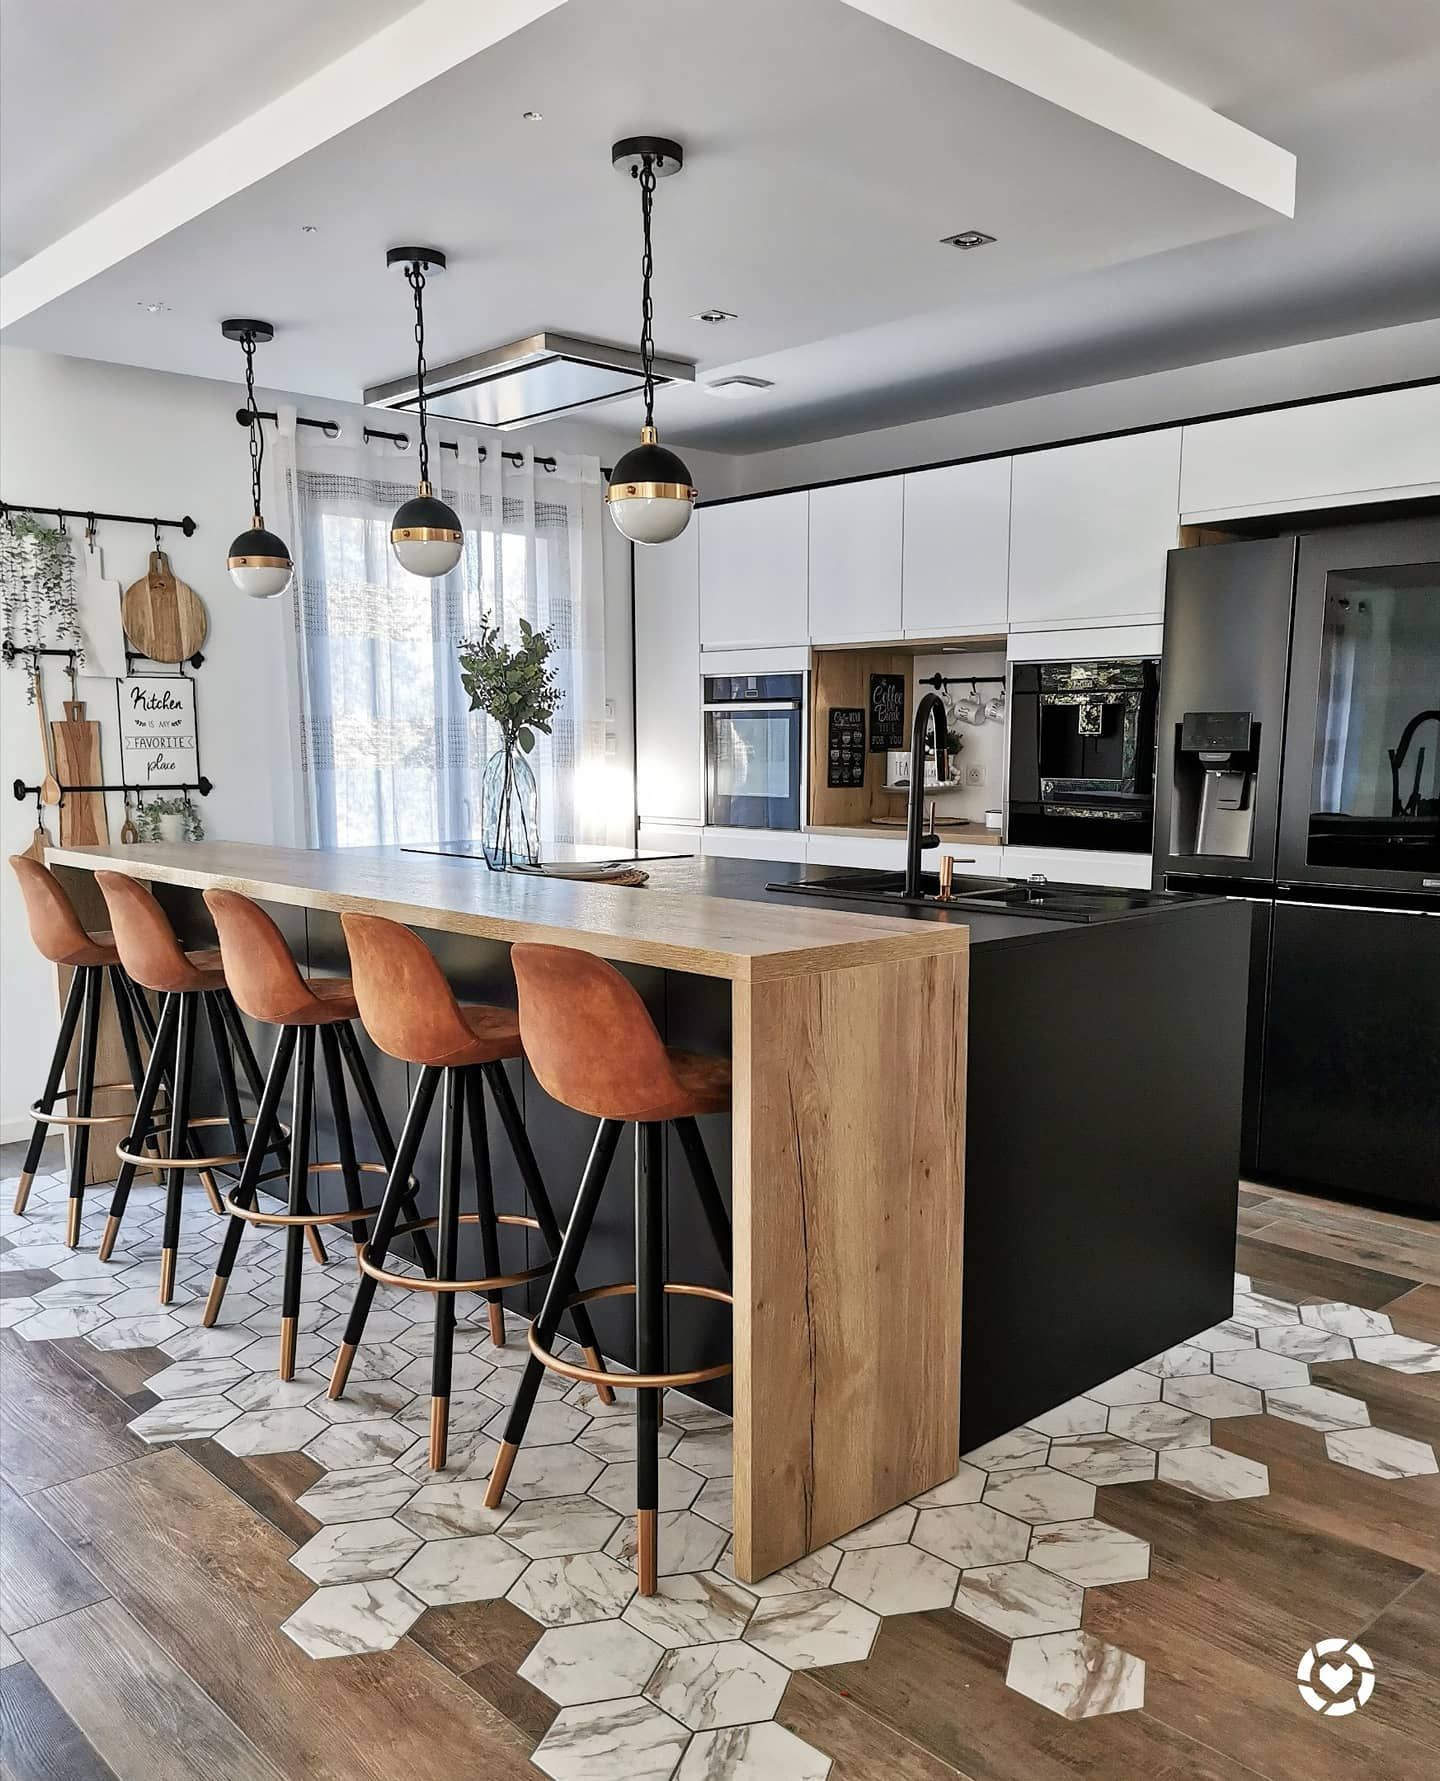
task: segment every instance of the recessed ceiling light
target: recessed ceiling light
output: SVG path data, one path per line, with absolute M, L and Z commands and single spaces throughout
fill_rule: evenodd
M 772 381 L 744 375 L 737 375 L 718 379 L 702 386 L 707 394 L 722 399 L 740 399 L 774 387 Z
M 535 123 L 543 120 L 543 113 L 534 109 L 527 109 L 522 114 L 522 120 Z
M 162 301 L 155 301 L 137 300 L 137 307 L 140 307 L 150 314 L 169 313 L 170 306 Z
M 736 314 L 717 307 L 711 307 L 694 314 L 690 319 L 713 325 L 720 324 L 729 320 L 738 319 Z
M 950 245 L 962 250 L 967 250 L 995 243 L 996 237 L 975 229 L 969 229 L 942 239 L 941 245 Z
M 314 234 L 318 232 L 318 226 L 311 224 L 301 224 L 299 232 L 307 234 Z

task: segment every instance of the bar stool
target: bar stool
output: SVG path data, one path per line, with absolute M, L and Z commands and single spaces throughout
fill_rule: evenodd
M 72 1128 L 66 1243 L 78 1248 L 92 1126 L 128 1122 L 128 1113 L 97 1115 L 93 1110 L 95 1094 L 128 1088 L 138 1095 L 145 1075 L 136 1023 L 149 1042 L 154 1035 L 148 1006 L 136 996 L 120 965 L 117 949 L 109 932 L 88 933 L 61 882 L 43 863 L 19 854 L 10 861 L 20 884 L 33 944 L 50 963 L 73 971 L 44 1088 L 32 1107 L 35 1123 L 17 1185 L 13 1211 L 23 1216 L 49 1128 L 54 1125 Z M 129 1069 L 128 1082 L 94 1082 L 99 1031 L 107 982 L 113 1002 Z M 60 1089 L 78 1026 L 81 1031 L 74 1088 Z M 52 1111 L 58 1099 L 74 1109 L 63 1113 Z
M 729 1219 L 696 1123 L 697 1116 L 729 1111 L 731 1076 L 729 1060 L 666 1048 L 635 987 L 613 965 L 583 952 L 546 945 L 516 944 L 512 949 L 525 1054 L 539 1083 L 554 1100 L 601 1120 L 542 1306 L 527 1335 L 531 1354 L 521 1375 L 485 1499 L 488 1507 L 499 1506 L 546 1369 L 579 1382 L 597 1383 L 594 1372 L 550 1352 L 561 1314 L 600 1298 L 634 1295 L 636 1372 L 607 1375 L 613 1386 L 636 1389 L 638 1582 L 640 1594 L 655 1594 L 658 1574 L 659 1430 L 663 1389 L 712 1380 L 732 1371 L 730 1362 L 679 1373 L 665 1373 L 665 1294 L 696 1296 L 733 1304 L 733 1294 L 706 1286 L 664 1280 L 662 1149 L 665 1123 L 675 1126 L 705 1218 L 729 1279 L 732 1242 Z M 575 1292 L 578 1268 L 624 1123 L 636 1122 L 635 1280 Z
M 504 1069 L 504 1060 L 523 1056 L 516 1016 L 504 1007 L 459 1004 L 427 946 L 409 929 L 382 917 L 347 912 L 340 917 L 350 952 L 355 994 L 366 1033 L 383 1052 L 420 1070 L 370 1241 L 358 1252 L 362 1274 L 333 1371 L 329 1398 L 342 1396 L 378 1284 L 435 1294 L 429 1458 L 433 1470 L 446 1461 L 456 1293 L 473 1291 L 487 1296 L 491 1338 L 504 1345 L 503 1291 L 546 1275 L 551 1263 L 502 1274 L 498 1240 L 500 1225 L 537 1229 L 553 1257 L 560 1245 L 560 1230 Z M 442 1089 L 441 1174 L 437 1217 L 400 1223 L 412 1167 L 438 1090 Z M 495 1213 L 484 1091 L 488 1085 L 520 1171 L 533 1216 Z M 414 1278 L 386 1268 L 387 1253 L 395 1238 L 435 1229 L 438 1269 L 432 1278 Z M 458 1278 L 458 1237 L 461 1223 L 478 1224 L 485 1273 L 478 1279 Z M 573 1322 L 605 1401 L 614 1401 L 588 1314 L 578 1308 Z M 467 1124 L 475 1179 L 476 1213 L 460 1212 L 461 1149 Z
M 247 1223 L 284 1228 L 286 1234 L 279 1344 L 279 1377 L 293 1379 L 301 1292 L 302 1239 L 309 1235 L 322 1266 L 326 1258 L 318 1226 L 350 1224 L 357 1254 L 366 1241 L 366 1222 L 379 1208 L 364 1205 L 360 1177 L 367 1172 L 388 1175 L 396 1154 L 393 1137 L 351 1023 L 359 1014 L 349 978 L 304 978 L 275 921 L 255 902 L 233 891 L 209 890 L 203 895 L 216 927 L 228 990 L 244 1015 L 279 1029 L 238 1184 L 225 1198 L 232 1219 L 221 1246 L 202 1321 L 209 1328 L 216 1322 Z M 258 1208 L 256 1201 L 271 1144 L 284 1137 L 277 1110 L 294 1062 L 287 1206 L 282 1212 Z M 317 1039 L 324 1064 L 339 1161 L 310 1161 Z M 346 1211 L 311 1210 L 306 1177 L 339 1172 L 345 1185 Z M 347 1073 L 384 1162 L 357 1161 L 346 1084 Z M 422 1232 L 415 1242 L 429 1273 L 435 1272 L 434 1255 Z M 411 1194 L 406 1207 L 416 1215 Z
M 115 1150 L 121 1163 L 99 1252 L 102 1261 L 111 1257 L 137 1169 L 166 1175 L 159 1296 L 162 1306 L 173 1299 L 185 1174 L 197 1172 L 217 1214 L 226 1210 L 215 1182 L 215 1170 L 244 1163 L 249 1143 L 235 1075 L 237 1057 L 257 1102 L 263 1089 L 259 1066 L 235 1004 L 229 994 L 218 952 L 185 952 L 163 910 L 147 887 L 123 874 L 101 869 L 94 874 L 106 899 L 120 961 L 133 983 L 164 998 L 128 1137 Z M 225 1111 L 224 1115 L 191 1117 L 190 1105 L 198 1014 L 204 1009 Z M 228 1126 L 233 1149 L 223 1154 L 205 1154 L 189 1134 L 201 1127 Z M 168 1128 L 155 1123 L 157 1097 L 168 1076 Z M 164 1146 L 168 1154 L 146 1155 L 149 1143 Z M 289 1150 L 280 1142 L 276 1149 L 287 1162 Z

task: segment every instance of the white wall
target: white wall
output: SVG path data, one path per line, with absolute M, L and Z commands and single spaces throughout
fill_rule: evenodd
M 216 789 L 197 804 L 211 839 L 303 843 L 287 690 L 294 663 L 290 599 L 252 602 L 233 591 L 224 567 L 228 543 L 249 522 L 248 460 L 244 433 L 232 417 L 243 393 L 237 385 L 0 347 L 0 492 L 6 500 L 196 519 L 195 535 L 164 535 L 175 573 L 193 587 L 207 606 L 210 628 L 196 691 L 201 765 Z M 0 872 L 0 1137 L 10 1139 L 29 1127 L 22 1111 L 34 1097 L 57 1024 L 52 975 L 30 945 L 13 873 Z M 607 606 L 607 693 L 615 703 L 613 768 L 604 792 L 617 813 L 615 837 L 628 836 L 633 744 L 631 684 L 629 548 L 607 521 L 604 552 Z M 35 806 L 14 801 L 7 790 L 15 776 L 35 784 L 40 757 L 35 715 L 20 668 L 0 672 L 0 843 L 6 856 L 30 844 Z M 526 431 L 523 441 L 535 451 L 594 451 L 608 464 L 630 441 L 624 433 L 560 421 Z M 145 571 L 151 539 L 140 527 L 101 526 L 104 574 L 126 586 Z M 103 723 L 104 772 L 118 775 L 113 689 L 94 681 L 79 690 Z M 729 489 L 730 460 L 693 452 L 696 472 L 713 488 Z M 360 410 L 301 397 L 294 399 L 303 414 L 355 419 Z M 69 687 L 57 661 L 47 671 L 46 697 L 54 718 Z M 123 812 L 113 799 L 109 832 L 117 839 Z M 82 528 L 72 525 L 79 555 L 84 556 Z M 58 841 L 58 819 L 52 811 L 47 826 Z M 273 408 L 275 395 L 261 391 L 261 403 Z
M 736 492 L 746 494 L 946 461 L 1130 428 L 1157 426 L 1237 409 L 1288 402 L 1440 374 L 1440 320 L 1432 320 L 1047 394 L 1023 401 L 748 455 L 735 459 Z M 1325 424 L 1322 409 L 1315 424 Z

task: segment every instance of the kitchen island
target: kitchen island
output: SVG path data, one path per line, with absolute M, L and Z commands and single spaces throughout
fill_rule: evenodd
M 490 873 L 479 862 L 386 848 L 321 852 L 202 842 L 193 846 L 51 849 L 49 858 L 99 925 L 91 869 L 102 864 L 152 882 L 186 937 L 205 938 L 204 888 L 235 888 L 267 905 L 312 971 L 346 968 L 338 915 L 349 908 L 388 915 L 422 931 L 462 997 L 514 1002 L 507 945 L 522 938 L 580 947 L 615 961 L 638 986 L 668 1043 L 733 1056 L 733 1114 L 705 1122 L 706 1141 L 733 1209 L 735 1571 L 754 1580 L 951 1476 L 959 1452 L 1223 1317 L 1229 1304 L 1244 1013 L 1245 910 L 1200 902 L 1093 928 L 999 914 L 913 919 L 780 896 L 764 886 L 803 869 L 753 861 L 656 861 L 643 891 Z M 552 1103 L 518 1067 L 515 1087 L 556 1204 L 570 1203 L 592 1123 Z M 668 1202 L 669 1278 L 719 1283 L 684 1182 Z M 672 1320 L 671 1367 L 712 1363 L 731 1339 L 729 1318 L 689 1300 Z M 611 1188 L 591 1243 L 592 1283 L 629 1277 L 632 1236 L 627 1195 Z M 622 1364 L 633 1355 L 623 1307 L 602 1300 L 601 1346 Z M 382 1096 L 397 1121 L 408 1086 L 401 1065 L 375 1060 Z M 521 1190 L 496 1154 L 500 1209 L 519 1210 Z M 422 1153 L 416 1174 L 433 1182 L 433 1156 Z

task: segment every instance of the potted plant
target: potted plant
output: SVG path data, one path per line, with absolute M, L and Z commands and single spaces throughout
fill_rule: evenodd
M 473 710 L 483 711 L 500 729 L 502 741 L 487 762 L 483 783 L 483 844 L 486 861 L 493 870 L 539 865 L 538 788 L 526 757 L 534 750 L 537 732 L 548 734 L 562 695 L 548 661 L 553 646 L 549 630 L 536 630 L 523 618 L 519 620 L 520 641 L 513 648 L 504 642 L 499 626 L 486 622 L 477 638 L 461 640 L 457 650 L 462 682 Z
M 138 836 L 142 842 L 195 842 L 204 839 L 204 828 L 200 817 L 187 795 L 154 799 L 140 804 L 137 821 Z

